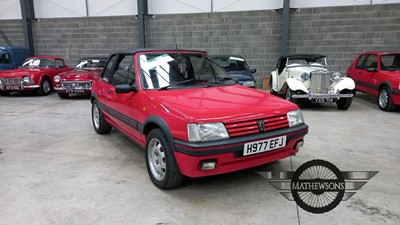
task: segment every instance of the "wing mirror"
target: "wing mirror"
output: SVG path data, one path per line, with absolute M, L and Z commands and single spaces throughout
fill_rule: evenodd
M 257 72 L 257 69 L 251 69 L 251 73 L 253 74 Z
M 137 93 L 138 92 L 138 88 L 136 84 L 132 85 L 126 84 L 120 84 L 115 86 L 115 92 L 119 94 L 121 94 L 133 92 Z

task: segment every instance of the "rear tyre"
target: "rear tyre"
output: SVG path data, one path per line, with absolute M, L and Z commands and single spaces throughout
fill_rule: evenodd
M 152 181 L 158 188 L 163 189 L 168 189 L 173 188 L 179 185 L 183 182 L 184 178 L 180 171 L 178 167 L 169 141 L 166 136 L 161 129 L 154 129 L 148 134 L 146 144 L 146 164 L 149 175 Z
M 52 89 L 51 83 L 50 82 L 47 78 L 43 78 L 41 82 L 40 86 L 37 91 L 38 95 L 44 96 L 45 95 L 49 95 Z
M 390 87 L 385 86 L 380 89 L 378 99 L 378 105 L 381 110 L 386 111 L 391 111 L 395 110 L 396 106 L 393 102 L 391 92 L 389 88 Z
M 112 126 L 108 124 L 105 120 L 103 115 L 98 105 L 98 103 L 95 99 L 92 104 L 92 121 L 94 129 L 98 134 L 106 134 L 110 132 L 112 128 Z
M 67 93 L 63 93 L 57 92 L 58 96 L 62 99 L 68 98 L 69 96 L 69 94 Z
M 340 99 L 336 101 L 337 108 L 340 110 L 347 110 L 351 105 L 353 97 L 349 97 L 351 98 L 340 98 Z M 354 92 L 351 90 L 343 90 L 339 93 L 344 94 L 350 94 Z

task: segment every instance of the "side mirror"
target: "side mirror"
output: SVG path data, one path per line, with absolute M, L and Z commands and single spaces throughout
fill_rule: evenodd
M 377 70 L 378 72 L 377 67 L 367 67 L 367 71 L 370 72 L 377 72 Z
M 251 69 L 251 73 L 253 73 L 253 74 L 257 72 L 257 69 Z
M 137 93 L 138 92 L 138 88 L 136 84 L 132 85 L 126 84 L 120 84 L 115 86 L 115 91 L 117 94 L 121 94 L 133 92 Z

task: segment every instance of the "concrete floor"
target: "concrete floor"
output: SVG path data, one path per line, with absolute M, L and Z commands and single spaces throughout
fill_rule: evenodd
M 67 100 L 62 100 L 55 94 L 46 97 L 15 95 L 0 98 L 0 225 L 99 224 L 109 225 L 144 224 L 160 225 L 191 224 L 207 225 L 214 224 L 298 224 L 295 203 L 287 200 L 262 177 L 252 169 L 219 176 L 197 179 L 187 179 L 181 187 L 167 191 L 159 190 L 151 183 L 146 170 L 143 151 L 118 131 L 113 130 L 110 135 L 99 136 L 93 131 L 90 114 L 90 103 L 88 99 L 75 97 Z M 380 171 L 349 200 L 341 203 L 332 211 L 321 215 L 312 214 L 300 209 L 300 224 L 320 225 L 353 224 L 391 224 L 400 225 L 400 112 L 384 112 L 379 110 L 375 98 L 359 93 L 348 111 L 338 111 L 335 105 L 327 105 L 302 110 L 310 130 L 304 146 L 298 155 L 292 158 L 295 168 L 311 159 L 323 159 L 331 162 L 343 171 Z M 284 160 L 264 166 L 260 169 L 274 171 L 290 171 L 290 159 Z

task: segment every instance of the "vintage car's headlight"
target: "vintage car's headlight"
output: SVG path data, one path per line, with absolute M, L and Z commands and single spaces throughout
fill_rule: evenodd
M 199 141 L 207 141 L 224 139 L 229 138 L 229 136 L 225 127 L 222 123 L 205 123 L 203 124 L 189 124 L 187 125 L 188 135 L 188 140 L 192 142 Z
M 294 110 L 287 113 L 288 123 L 289 121 L 289 127 L 297 126 L 298 125 L 304 123 L 304 119 L 302 114 L 299 108 L 298 110 Z
M 301 79 L 304 81 L 306 81 L 310 79 L 310 74 L 308 73 L 305 73 L 301 74 Z
M 26 76 L 23 77 L 23 82 L 26 83 L 30 83 L 32 80 L 30 77 Z
M 244 87 L 245 86 L 254 87 L 255 86 L 255 82 L 253 81 L 247 81 L 243 82 Z
M 55 83 L 59 83 L 61 81 L 61 77 L 58 75 L 57 74 L 54 78 L 54 81 Z
M 342 76 L 340 72 L 334 72 L 331 77 L 332 80 L 336 82 L 340 80 Z

